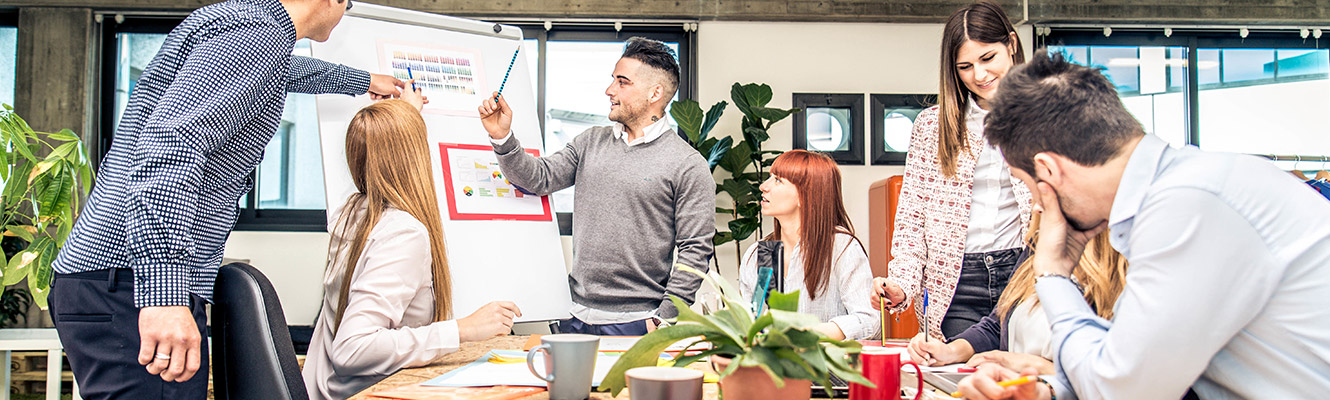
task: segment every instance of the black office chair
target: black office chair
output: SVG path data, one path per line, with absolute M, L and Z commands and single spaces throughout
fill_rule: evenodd
M 261 399 L 308 400 L 308 396 L 279 299 L 269 280 L 257 269 L 247 263 L 231 263 L 221 267 L 216 280 L 211 319 L 212 355 L 214 386 L 214 397 L 219 400 Z

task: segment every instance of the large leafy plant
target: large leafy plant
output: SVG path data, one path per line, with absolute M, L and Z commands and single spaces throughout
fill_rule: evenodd
M 671 362 L 673 367 L 682 367 L 714 355 L 729 357 L 733 360 L 720 375 L 724 377 L 743 367 L 757 367 L 766 372 L 777 387 L 783 387 L 785 379 L 804 379 L 819 382 L 826 388 L 831 388 L 830 373 L 852 382 L 872 386 L 850 363 L 850 355 L 860 352 L 861 344 L 852 340 L 841 341 L 829 338 L 814 329 L 821 321 L 814 315 L 797 313 L 799 291 L 785 294 L 771 291 L 768 301 L 769 310 L 756 318 L 739 298 L 738 293 L 714 272 L 707 274 L 679 263 L 674 268 L 700 276 L 710 285 L 721 293 L 723 307 L 707 315 L 702 315 L 691 310 L 679 297 L 669 296 L 680 312 L 673 324 L 653 331 L 644 336 L 621 357 L 606 375 L 599 390 L 609 390 L 615 397 L 626 385 L 625 372 L 632 368 L 657 365 L 660 354 L 673 343 L 697 337 L 686 349 L 705 343 L 704 350 L 692 355 L 683 352 Z
M 760 207 L 761 194 L 759 187 L 768 177 L 767 169 L 783 151 L 765 150 L 762 145 L 770 139 L 769 130 L 772 126 L 800 109 L 783 109 L 766 107 L 772 98 L 772 89 L 767 84 L 746 84 L 734 83 L 731 89 L 731 99 L 742 114 L 742 140 L 735 142 L 732 137 L 714 138 L 708 136 L 729 103 L 722 101 L 715 104 L 704 114 L 698 102 L 691 100 L 680 100 L 673 103 L 670 111 L 679 127 L 700 154 L 707 159 L 713 174 L 718 166 L 730 174 L 721 179 L 716 188 L 717 194 L 724 194 L 730 199 L 729 207 L 716 207 L 717 213 L 731 217 L 726 230 L 719 230 L 712 241 L 717 246 L 734 240 L 736 247 L 736 261 L 742 255 L 741 241 L 748 239 L 755 232 L 762 236 Z
M 6 286 L 15 284 L 27 278 L 27 285 L 35 303 L 43 309 L 47 308 L 47 299 L 52 273 L 52 263 L 71 231 L 82 201 L 92 186 L 93 174 L 86 151 L 79 137 L 68 128 L 54 133 L 36 132 L 6 104 L 0 112 L 0 182 L 4 183 L 0 196 L 0 226 L 5 237 L 14 237 L 26 242 L 22 250 L 7 258 L 0 254 L 0 285 Z

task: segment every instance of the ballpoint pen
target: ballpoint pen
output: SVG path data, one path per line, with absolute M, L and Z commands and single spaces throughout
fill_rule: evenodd
M 929 296 L 928 289 L 924 287 L 923 292 L 923 304 L 924 326 L 925 342 L 929 339 L 930 334 L 929 316 L 928 312 L 929 300 Z

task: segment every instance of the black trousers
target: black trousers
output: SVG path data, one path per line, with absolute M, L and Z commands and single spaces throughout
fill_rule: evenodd
M 963 256 L 962 268 L 954 296 L 942 322 L 942 332 L 948 340 L 964 331 L 992 312 L 1015 269 L 1027 255 L 1023 248 L 1016 248 L 983 253 L 968 253 Z
M 189 381 L 180 383 L 163 381 L 159 376 L 150 374 L 138 362 L 140 343 L 138 324 L 139 310 L 134 307 L 133 274 L 131 269 L 116 269 L 70 274 L 56 274 L 52 282 L 49 300 L 49 309 L 83 399 L 203 399 L 207 397 L 208 361 L 206 331 L 205 300 L 191 294 L 192 312 L 200 332 L 201 367 Z

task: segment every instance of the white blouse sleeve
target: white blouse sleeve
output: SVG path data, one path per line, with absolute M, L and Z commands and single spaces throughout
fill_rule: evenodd
M 855 240 L 848 240 L 846 245 L 833 265 L 834 284 L 839 285 L 840 301 L 847 314 L 831 318 L 830 322 L 835 323 L 849 340 L 867 339 L 877 334 L 880 329 L 880 311 L 869 306 L 866 300 L 872 297 L 872 274 L 867 255 L 861 245 Z
M 418 327 L 401 327 L 403 316 L 418 293 L 431 283 L 431 255 L 428 234 L 423 225 L 413 219 L 391 218 L 385 214 L 371 235 L 351 284 L 343 319 L 328 352 L 337 375 L 347 376 L 377 374 L 391 374 L 403 368 L 422 365 L 459 348 L 459 332 L 455 321 L 441 321 Z
M 757 279 L 756 254 L 757 243 L 754 243 L 746 250 L 739 268 L 739 288 L 742 301 L 746 304 L 750 303 L 755 289 Z

